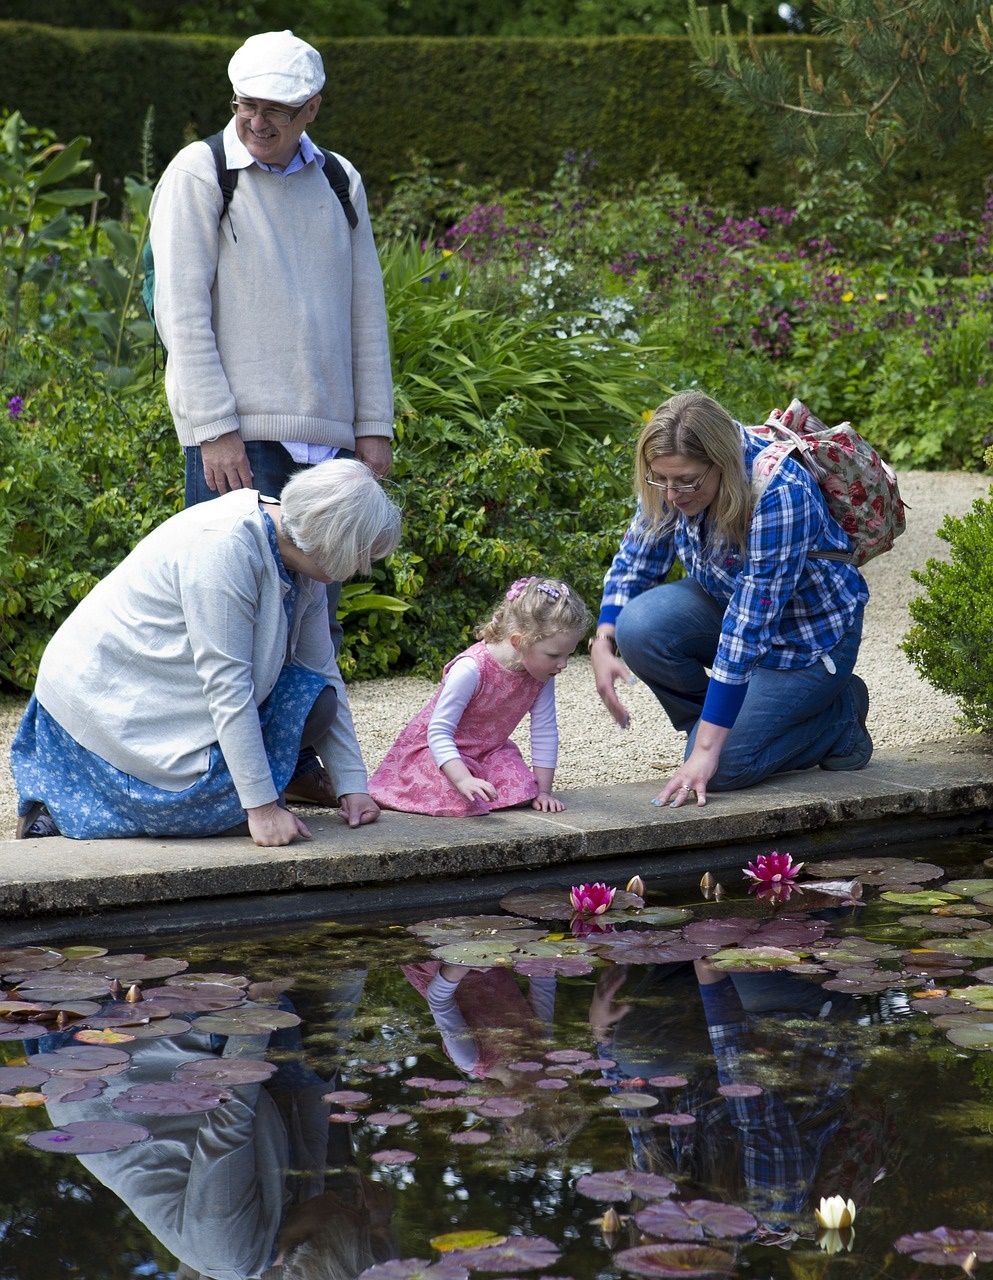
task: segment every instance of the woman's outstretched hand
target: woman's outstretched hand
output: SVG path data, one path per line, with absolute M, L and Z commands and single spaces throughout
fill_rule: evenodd
M 288 845 L 298 838 L 311 839 L 312 835 L 306 824 L 292 812 L 279 806 L 276 801 L 268 804 L 248 809 L 246 813 L 250 834 L 255 844 L 262 847 L 276 847 Z
M 707 786 L 717 769 L 720 761 L 721 750 L 727 737 L 729 730 L 700 720 L 693 750 L 652 803 L 660 806 L 669 805 L 678 808 L 695 799 L 697 806 L 706 806 Z
M 617 696 L 615 690 L 615 681 L 620 680 L 629 685 L 634 682 L 634 678 L 621 657 L 615 652 L 610 644 L 602 640 L 593 642 L 590 651 L 597 691 L 608 712 L 620 727 L 626 729 L 630 723 L 629 713 Z

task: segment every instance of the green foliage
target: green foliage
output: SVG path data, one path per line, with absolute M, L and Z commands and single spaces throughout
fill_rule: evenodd
M 58 144 L 50 134 L 28 126 L 17 110 L 2 120 L 0 131 L 0 377 L 5 373 L 8 350 L 22 332 L 26 291 L 32 291 L 36 319 L 45 314 L 50 322 L 65 311 L 72 315 L 77 273 L 86 256 L 77 227 L 67 210 L 83 205 L 95 206 L 102 196 L 95 188 L 65 187 L 92 165 L 81 157 L 90 139 L 78 137 L 67 145 Z
M 477 428 L 435 417 L 401 425 L 394 477 L 404 500 L 403 550 L 386 562 L 386 589 L 410 606 L 402 618 L 377 618 L 378 626 L 390 628 L 398 646 L 401 666 L 434 677 L 445 663 L 473 639 L 473 634 L 514 579 L 533 572 L 564 576 L 595 612 L 604 575 L 630 512 L 630 503 L 618 496 L 618 478 L 628 474 L 631 439 L 626 435 L 589 444 L 582 469 L 565 466 L 557 453 L 522 443 L 513 424 L 513 404 L 509 403 Z
M 901 646 L 926 680 L 958 701 L 962 711 L 961 721 L 965 727 L 993 732 L 993 499 L 977 499 L 964 518 L 947 516 L 938 534 L 949 544 L 951 559 L 947 562 L 930 559 L 923 571 L 914 571 L 912 576 L 924 589 L 924 594 L 910 602 L 909 609 L 914 624 Z
M 177 509 L 181 502 L 182 460 L 168 413 L 157 397 L 129 406 L 113 393 L 105 378 L 48 337 L 38 335 L 22 338 L 17 355 L 24 394 L 10 400 L 0 414 L 0 578 L 6 584 L 0 605 L 0 679 L 24 689 L 32 688 L 41 654 L 52 632 L 83 596 L 121 560 L 139 539 Z
M 841 168 L 851 156 L 884 170 L 902 153 L 947 148 L 967 129 L 984 130 L 993 118 L 993 94 L 989 74 L 993 44 L 993 21 L 988 0 L 921 0 L 895 6 L 888 0 L 814 0 L 816 33 L 824 37 L 821 58 L 807 52 L 805 71 L 798 76 L 796 67 L 771 41 L 761 46 L 751 38 L 744 47 L 731 28 L 724 6 L 724 31 L 714 31 L 710 10 L 689 2 L 689 30 L 700 80 L 740 107 L 753 108 L 772 124 L 774 140 L 785 156 L 814 155 L 830 167 Z

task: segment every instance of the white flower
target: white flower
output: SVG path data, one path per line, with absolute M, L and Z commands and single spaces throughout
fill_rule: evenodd
M 817 1222 L 822 1228 L 829 1230 L 838 1230 L 851 1227 L 856 1215 L 856 1207 L 851 1199 L 845 1200 L 841 1195 L 835 1195 L 827 1198 L 821 1198 L 819 1208 L 814 1210 L 814 1215 Z

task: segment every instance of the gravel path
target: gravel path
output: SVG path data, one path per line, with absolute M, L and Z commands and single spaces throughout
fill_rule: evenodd
M 956 720 L 957 704 L 920 679 L 898 646 L 909 625 L 907 603 L 919 590 L 909 575 L 912 568 L 922 568 L 929 557 L 947 558 L 947 545 L 934 535 L 946 514 L 965 514 L 975 499 L 990 495 L 989 477 L 963 473 L 904 472 L 900 476 L 901 492 L 909 507 L 907 531 L 891 552 L 865 566 L 871 595 L 866 614 L 863 642 L 856 670 L 865 679 L 871 698 L 868 726 L 877 747 L 895 747 L 952 737 L 962 731 Z M 556 681 L 560 745 L 556 791 L 626 782 L 661 779 L 681 760 L 684 737 L 671 729 L 650 693 L 640 683 L 622 695 L 631 713 L 631 727 L 624 732 L 616 727 L 596 697 L 590 664 L 584 651 Z M 354 683 L 348 693 L 367 766 L 375 767 L 404 723 L 422 706 L 434 689 L 434 681 L 409 676 Z M 0 839 L 13 837 L 17 799 L 9 769 L 9 744 L 23 707 L 23 699 L 10 699 L 0 706 Z M 526 724 L 516 735 L 526 749 Z

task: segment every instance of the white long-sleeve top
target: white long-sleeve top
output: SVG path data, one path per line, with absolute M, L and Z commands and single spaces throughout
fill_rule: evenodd
M 427 728 L 427 744 L 439 769 L 447 761 L 461 757 L 455 742 L 456 728 L 479 682 L 478 666 L 469 655 L 456 660 L 449 669 Z M 530 711 L 530 749 L 532 769 L 541 767 L 554 769 L 557 763 L 558 743 L 554 679 L 548 679 L 540 690 Z
M 339 795 L 367 792 L 367 776 L 329 634 L 325 587 L 301 575 L 291 632 L 282 600 L 289 589 L 274 558 L 256 490 L 238 490 L 178 513 L 148 535 L 78 606 L 53 636 L 42 657 L 36 689 L 37 700 L 78 743 L 122 771 L 167 791 L 183 791 L 207 770 L 211 744 L 219 743 L 244 808 L 256 807 L 277 799 L 257 713 L 287 661 L 322 674 L 337 693 L 338 711 L 329 733 L 315 746 Z
M 154 319 L 168 353 L 164 385 L 181 445 L 191 446 L 234 430 L 245 440 L 290 441 L 353 449 L 356 436 L 393 436 L 393 390 L 383 282 L 361 178 L 349 161 L 338 156 L 350 178 L 350 196 L 359 220 L 354 231 L 317 160 L 287 174 L 259 167 L 238 138 L 233 119 L 223 133 L 228 166 L 240 169 L 237 185 L 225 216 L 213 155 L 204 141 L 186 146 L 170 163 L 156 187 L 150 210 L 150 237 L 155 265 Z

